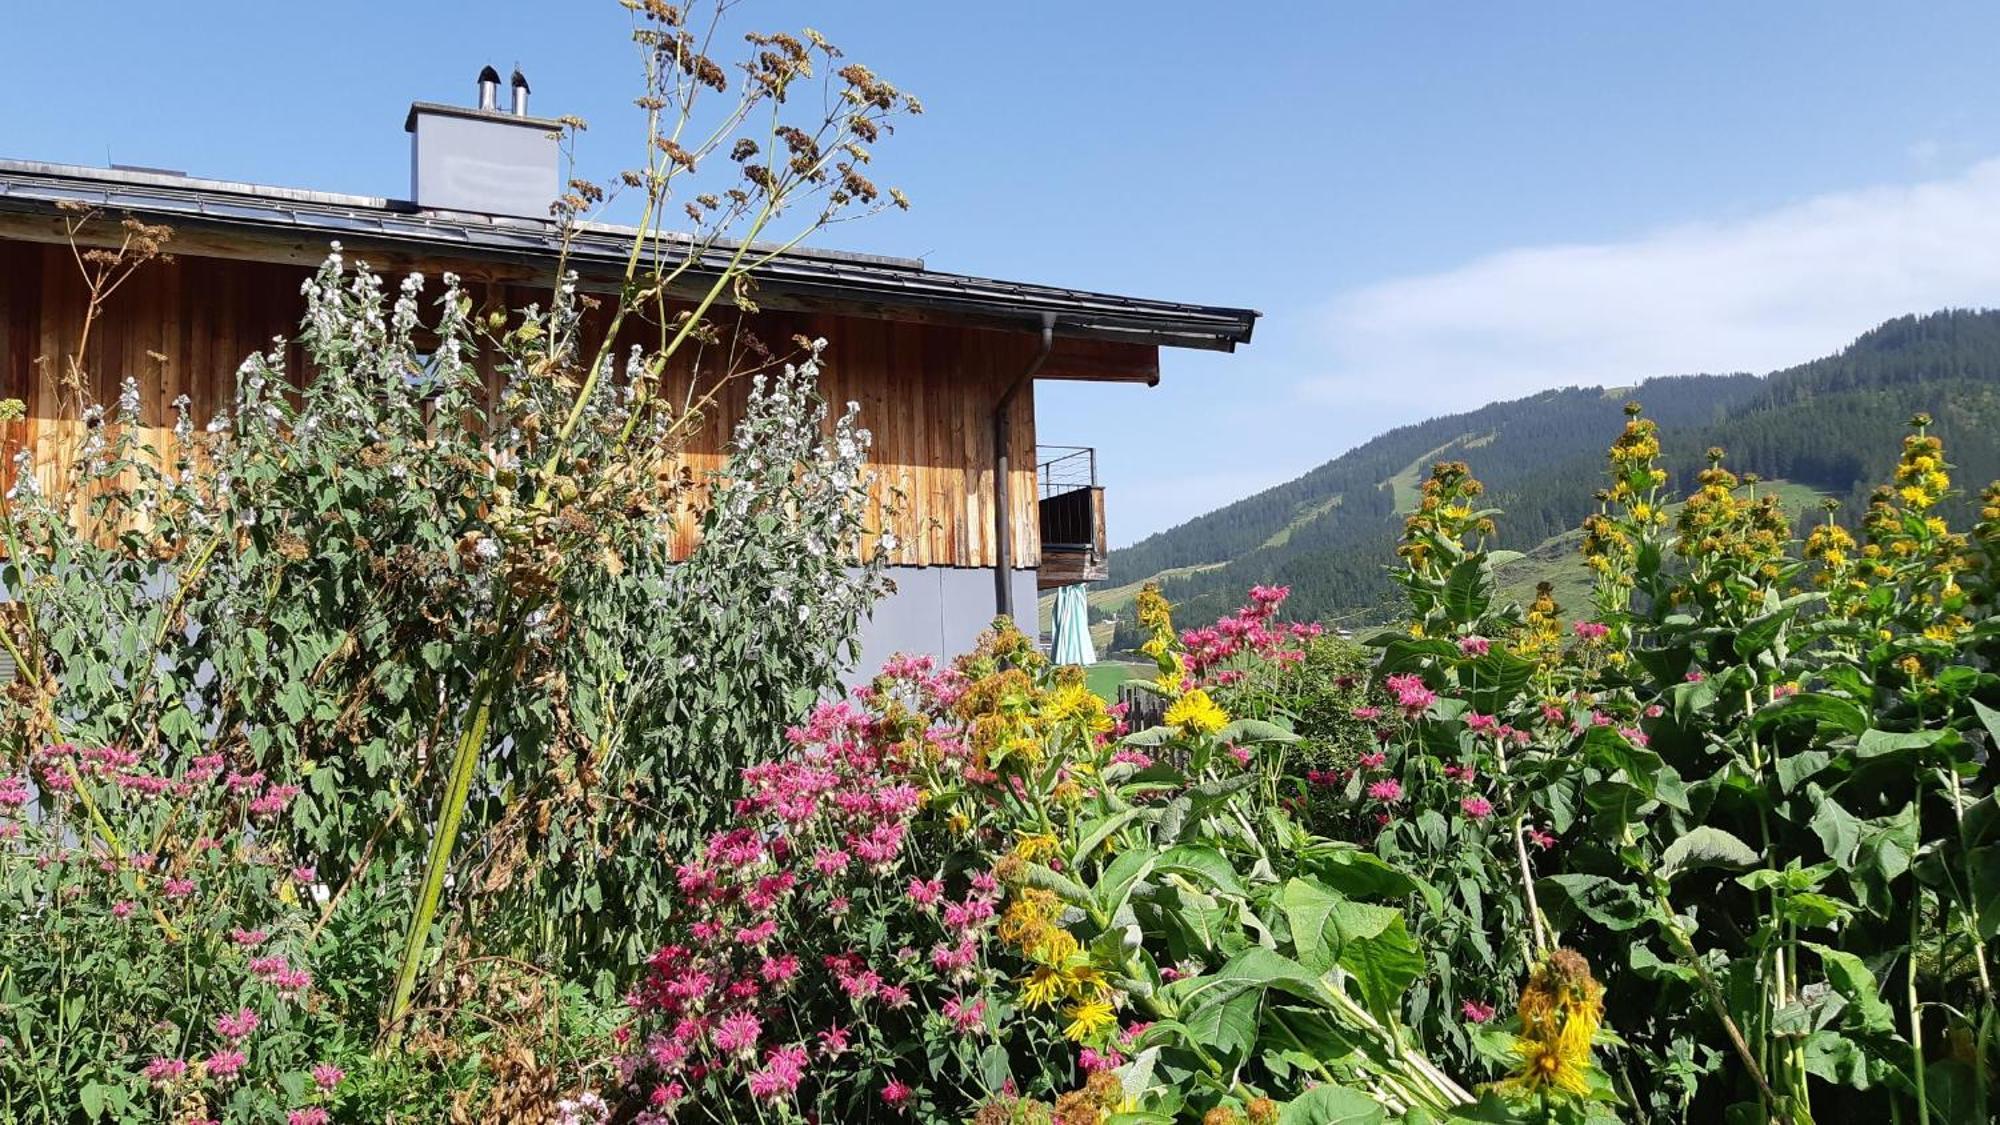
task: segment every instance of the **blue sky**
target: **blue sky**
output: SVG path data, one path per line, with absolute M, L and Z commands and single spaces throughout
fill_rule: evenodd
M 1043 385 L 1039 413 L 1043 441 L 1097 445 L 1119 543 L 1292 476 L 1391 426 L 1547 387 L 1700 370 L 1763 370 L 1827 352 L 1887 315 L 2000 301 L 2000 100 L 2000 8 L 1991 5 L 1470 3 L 1464 4 L 750 3 L 737 10 L 742 26 L 813 26 L 925 100 L 929 112 L 881 149 L 880 177 L 909 191 L 915 210 L 837 229 L 826 244 L 923 257 L 937 268 L 1262 309 L 1256 342 L 1233 357 L 1169 351 L 1161 387 Z M 480 64 L 521 65 L 535 83 L 536 111 L 587 117 L 583 170 L 605 177 L 627 163 L 635 76 L 625 14 L 608 1 L 284 5 L 187 1 L 175 4 L 19 5 L 0 44 L 0 155 L 94 164 L 113 160 L 270 183 L 399 196 L 408 188 L 403 112 L 411 99 L 462 101 Z

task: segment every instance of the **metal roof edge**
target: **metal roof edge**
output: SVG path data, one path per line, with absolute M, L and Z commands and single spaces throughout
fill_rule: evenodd
M 51 208 L 60 200 L 74 198 L 93 205 L 232 229 L 339 239 L 363 238 L 429 248 L 441 254 L 498 255 L 515 260 L 554 262 L 562 233 L 553 221 L 420 209 L 407 201 L 197 178 L 177 174 L 97 168 L 0 158 L 0 203 L 10 210 Z M 774 258 L 759 273 L 762 283 L 828 299 L 883 308 L 901 307 L 997 320 L 1038 318 L 1042 312 L 1055 312 L 1065 334 L 1225 351 L 1250 341 L 1259 311 L 1134 297 L 928 269 L 921 260 L 795 247 Z M 598 267 L 623 259 L 638 228 L 585 221 L 571 230 L 571 261 Z M 704 255 L 732 255 L 738 244 L 705 246 Z M 667 241 L 691 247 L 688 236 L 662 231 Z

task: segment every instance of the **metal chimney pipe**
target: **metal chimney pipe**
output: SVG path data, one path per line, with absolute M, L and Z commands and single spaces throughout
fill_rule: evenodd
M 497 101 L 500 78 L 496 70 L 488 64 L 480 72 L 478 78 L 478 108 L 487 111 L 497 111 Z
M 512 111 L 515 116 L 527 117 L 530 89 L 528 82 L 520 70 L 516 67 L 511 76 L 512 98 Z

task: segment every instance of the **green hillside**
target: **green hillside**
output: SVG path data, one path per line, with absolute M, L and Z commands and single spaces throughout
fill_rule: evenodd
M 1919 410 L 1931 412 L 1964 487 L 2000 477 L 2000 355 L 2000 312 L 1953 310 L 1889 320 L 1836 354 L 1760 377 L 1746 374 L 1658 377 L 1633 386 L 1564 388 L 1392 430 L 1293 480 L 1213 511 L 1111 554 L 1111 581 L 1090 597 L 1094 612 L 1115 617 L 1143 582 L 1159 579 L 1186 624 L 1199 624 L 1231 609 L 1251 584 L 1272 581 L 1293 587 L 1291 610 L 1298 616 L 1358 625 L 1376 618 L 1395 593 L 1386 576 L 1401 520 L 1431 462 L 1442 458 L 1467 460 L 1504 513 L 1501 545 L 1528 553 L 1501 577 L 1512 591 L 1546 578 L 1571 595 L 1585 588 L 1571 533 L 1591 507 L 1605 447 L 1622 426 L 1622 403 L 1636 398 L 1662 427 L 1666 458 L 1678 489 L 1686 486 L 1712 444 L 1728 449 L 1730 467 L 1780 482 L 1788 510 L 1801 516 L 1827 495 L 1842 500 L 1851 516 L 1893 465 L 1904 421 Z

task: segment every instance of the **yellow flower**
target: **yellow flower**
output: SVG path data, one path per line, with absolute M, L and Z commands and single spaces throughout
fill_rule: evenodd
M 1064 1035 L 1072 1041 L 1081 1042 L 1095 1037 L 1116 1023 L 1111 1004 L 1100 1000 L 1089 1000 L 1075 1003 L 1066 1008 L 1064 1013 L 1072 1021 L 1064 1028 Z
M 1580 1096 L 1588 1094 L 1592 1044 L 1603 1015 L 1603 987 L 1591 974 L 1587 960 L 1571 949 L 1557 949 L 1534 966 L 1518 1000 L 1517 1013 L 1522 1027 L 1514 1046 L 1521 1065 L 1503 1085 L 1508 1090 L 1533 1094 L 1552 1089 Z
M 1102 972 L 1093 965 L 1085 962 L 1070 965 L 1062 970 L 1063 986 L 1066 992 L 1073 997 L 1086 1000 L 1102 1000 L 1110 995 L 1111 989 Z
M 1022 860 L 1030 862 L 1058 854 L 1060 847 L 1059 841 L 1054 835 L 1046 833 L 1021 835 L 1017 840 L 1015 852 Z
M 1032 1008 L 1053 1005 L 1064 990 L 1064 976 L 1060 970 L 1045 966 L 1037 966 L 1022 982 L 1022 998 L 1025 1005 Z
M 1195 689 L 1178 698 L 1168 709 L 1164 717 L 1168 725 L 1178 727 L 1190 735 L 1212 734 L 1222 729 L 1229 721 L 1228 714 L 1201 689 Z
M 1588 1095 L 1590 1089 L 1585 1068 L 1588 1056 L 1587 1050 L 1580 1056 L 1565 1049 L 1565 1041 L 1559 1039 L 1556 1044 L 1545 1044 L 1536 1040 L 1518 1038 L 1515 1048 L 1522 1060 L 1522 1066 L 1509 1081 L 1511 1086 L 1528 1093 L 1535 1093 L 1545 1088 L 1553 1088 L 1578 1096 Z

